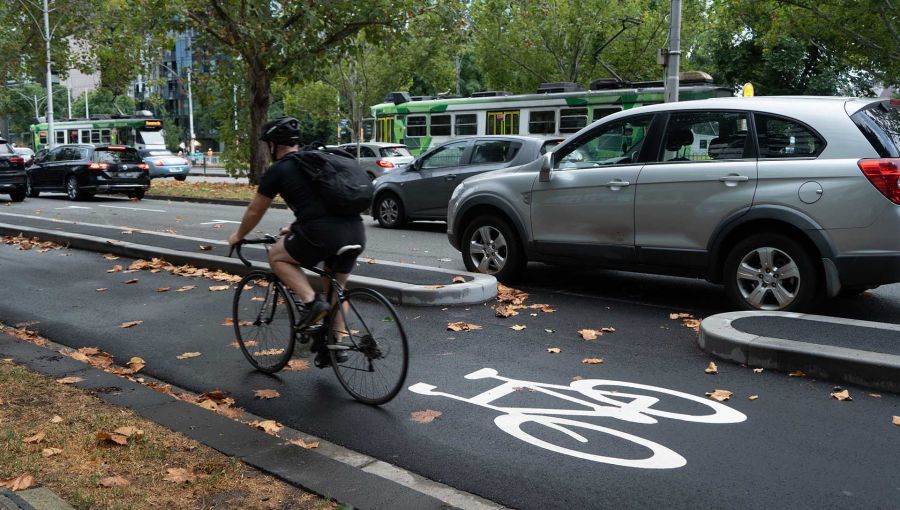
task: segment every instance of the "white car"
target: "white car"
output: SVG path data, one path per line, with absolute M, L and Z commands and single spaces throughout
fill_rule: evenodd
M 401 144 L 368 142 L 357 144 L 343 144 L 339 148 L 346 151 L 355 156 L 359 153 L 358 162 L 372 180 L 387 173 L 409 164 L 415 159 L 409 152 L 406 146 Z

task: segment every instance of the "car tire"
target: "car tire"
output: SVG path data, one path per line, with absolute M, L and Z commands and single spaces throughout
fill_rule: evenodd
M 814 305 L 819 295 L 820 282 L 814 259 L 805 247 L 787 236 L 779 234 L 756 234 L 738 242 L 730 251 L 725 261 L 723 278 L 728 296 L 739 309 L 782 311 L 807 311 Z M 781 269 L 788 273 L 778 273 Z
M 66 182 L 66 193 L 69 200 L 76 201 L 84 200 L 86 197 L 84 193 L 80 189 L 78 183 L 77 178 L 73 173 L 67 177 Z
M 505 220 L 493 215 L 481 215 L 467 225 L 462 236 L 460 246 L 466 268 L 470 271 L 494 275 L 500 282 L 511 282 L 516 280 L 521 274 L 527 262 L 518 234 Z
M 404 225 L 406 221 L 403 204 L 399 197 L 393 193 L 384 193 L 378 197 L 372 212 L 381 227 L 389 229 L 398 228 Z
M 177 181 L 185 181 L 187 176 L 185 175 L 177 175 L 179 176 L 174 176 L 174 179 Z
M 26 175 L 26 193 L 28 197 L 35 198 L 39 197 L 40 191 L 34 189 L 32 183 L 31 178 Z
M 25 188 L 21 187 L 10 191 L 9 195 L 12 202 L 21 202 L 25 200 L 27 194 Z
M 141 189 L 140 190 L 136 190 L 128 192 L 127 195 L 130 199 L 140 200 L 144 198 L 145 194 L 145 190 Z

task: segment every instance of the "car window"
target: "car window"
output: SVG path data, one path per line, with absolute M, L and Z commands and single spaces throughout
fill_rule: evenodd
M 820 138 L 810 129 L 798 122 L 790 119 L 763 114 L 755 113 L 754 117 L 759 145 L 760 158 L 783 158 L 814 157 L 821 153 L 825 145 L 824 141 Z
M 371 148 L 362 146 L 364 147 L 360 147 L 360 155 L 361 157 L 372 158 L 377 157 L 375 153 Z
M 544 142 L 541 147 L 539 152 L 542 155 L 553 150 L 557 146 L 564 140 L 558 139 L 555 140 L 549 140 Z
M 12 147 L 8 144 L 0 143 L 0 155 L 5 155 L 14 154 L 15 152 Z
M 140 163 L 141 159 L 138 155 L 136 150 L 130 149 L 99 149 L 95 151 L 94 159 L 98 162 L 111 163 L 115 164 L 120 163 Z
M 380 149 L 380 153 L 382 157 L 410 157 L 411 155 L 406 147 L 384 147 Z
M 742 112 L 706 111 L 684 111 L 671 113 L 664 133 L 659 156 L 655 159 L 660 162 L 679 161 L 705 161 L 749 158 L 753 158 L 752 143 L 748 133 L 748 115 Z
M 81 153 L 79 148 L 73 147 L 68 147 L 63 150 L 59 160 L 66 161 L 76 161 L 80 159 Z
M 891 103 L 885 102 L 876 103 L 856 113 L 851 117 L 882 158 L 893 157 L 900 157 L 900 103 Z
M 421 169 L 430 169 L 452 167 L 461 165 L 466 146 L 468 142 L 457 142 L 445 145 L 437 149 L 433 152 L 425 156 L 421 165 Z
M 46 160 L 51 162 L 62 161 L 62 155 L 65 147 L 57 147 L 49 152 L 47 155 Z
M 631 164 L 637 161 L 651 121 L 652 115 L 647 115 L 620 120 L 600 126 L 577 140 L 560 149 L 559 155 L 553 159 L 557 161 L 557 169 L 578 169 L 623 164 Z
M 514 142 L 507 140 L 481 140 L 475 142 L 471 158 L 471 164 L 504 163 L 510 161 L 514 156 L 515 152 L 510 149 Z

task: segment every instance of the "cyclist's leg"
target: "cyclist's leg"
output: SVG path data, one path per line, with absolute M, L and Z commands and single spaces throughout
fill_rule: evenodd
M 300 268 L 300 262 L 296 260 L 289 254 L 284 245 L 285 238 L 281 238 L 269 251 L 268 257 L 270 266 L 273 272 L 293 291 L 295 295 L 305 303 L 311 302 L 316 296 L 315 292 L 305 274 Z
M 337 313 L 332 323 L 333 334 L 337 340 L 346 335 L 345 330 L 346 330 L 345 317 L 349 310 L 349 304 L 345 302 L 342 306 L 343 313 Z M 350 275 L 349 273 L 335 273 L 335 279 L 342 288 L 346 288 L 346 284 Z M 332 300 L 331 305 L 333 306 L 336 300 L 336 296 L 332 296 Z

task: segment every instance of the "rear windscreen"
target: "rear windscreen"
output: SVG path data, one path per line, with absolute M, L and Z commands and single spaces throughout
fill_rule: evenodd
M 405 147 L 386 147 L 380 149 L 381 157 L 411 157 L 411 155 Z
M 12 147 L 8 144 L 4 144 L 0 143 L 0 155 L 4 155 L 13 154 L 15 153 Z
M 99 149 L 95 151 L 95 159 L 97 162 L 112 163 L 140 163 L 141 160 L 136 150 L 132 149 L 128 150 L 107 150 Z
M 856 113 L 851 117 L 881 157 L 900 157 L 900 105 L 885 101 L 872 105 Z

